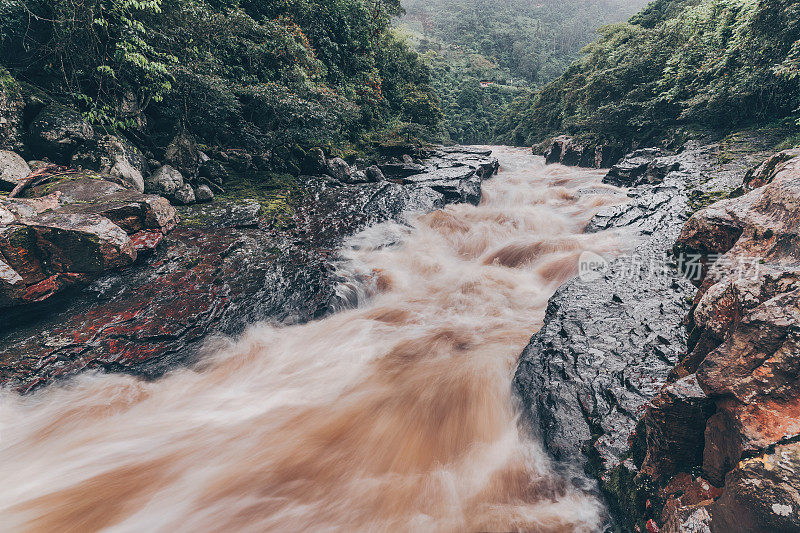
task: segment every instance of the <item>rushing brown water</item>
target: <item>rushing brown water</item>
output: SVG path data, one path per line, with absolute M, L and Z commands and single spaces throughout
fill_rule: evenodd
M 524 150 L 503 148 L 496 152 L 504 169 L 485 185 L 481 206 L 457 205 L 416 219 L 411 230 L 391 223 L 374 227 L 354 239 L 345 268 L 374 276 L 363 306 L 311 324 L 280 328 L 256 324 L 240 340 L 220 341 L 199 368 L 177 371 L 153 383 L 121 375 L 92 374 L 24 397 L 4 392 L 0 398 L 0 530 L 5 531 L 330 531 L 597 531 L 603 518 L 600 502 L 561 479 L 543 450 L 520 429 L 510 385 L 517 357 L 541 323 L 547 300 L 558 286 L 576 274 L 578 257 L 583 250 L 608 251 L 614 247 L 612 236 L 580 234 L 599 206 L 620 201 L 618 190 L 599 185 L 600 172 L 545 165 Z M 376 247 L 388 235 L 402 235 L 401 245 Z

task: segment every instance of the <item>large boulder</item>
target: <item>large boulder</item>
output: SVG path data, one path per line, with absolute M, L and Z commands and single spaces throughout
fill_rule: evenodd
M 30 174 L 31 170 L 29 166 L 23 158 L 14 152 L 0 150 L 0 189 L 7 190 L 12 190 L 26 177 Z
M 172 200 L 179 205 L 190 205 L 196 202 L 196 198 L 194 190 L 190 184 L 186 183 L 179 188 L 172 196 Z
M 572 137 L 566 136 L 560 136 L 553 139 L 549 148 L 545 154 L 545 160 L 547 164 L 561 164 L 567 166 L 578 166 L 589 167 L 594 165 L 594 153 L 587 144 L 575 141 Z
M 200 185 L 195 191 L 195 198 L 198 203 L 203 203 L 213 201 L 214 197 L 214 194 L 208 185 Z
M 386 178 L 380 168 L 376 164 L 368 167 L 365 171 L 367 177 L 370 182 L 378 182 L 385 181 Z
M 0 308 L 42 301 L 73 285 L 90 281 L 107 270 L 125 267 L 132 263 L 141 252 L 152 250 L 177 223 L 177 212 L 163 197 L 140 194 L 136 191 L 80 171 L 66 171 L 53 176 L 46 182 L 26 191 L 27 198 L 8 199 L 0 197 Z
M 659 148 L 648 148 L 635 151 L 613 166 L 603 181 L 609 184 L 625 187 L 632 187 L 640 185 L 661 183 L 669 173 L 680 169 L 680 164 L 675 158 L 671 157 Z
M 164 165 L 148 176 L 145 181 L 145 192 L 152 194 L 156 194 L 168 197 L 172 197 L 184 184 L 184 179 L 182 173 L 169 165 Z
M 0 149 L 17 150 L 22 148 L 23 113 L 25 108 L 25 103 L 17 83 L 8 73 L 0 68 Z
M 545 159 L 547 164 L 561 164 L 567 166 L 576 166 L 590 168 L 609 168 L 620 160 L 624 154 L 622 146 L 586 141 L 580 141 L 565 135 L 554 138 L 545 152 Z
M 126 140 L 110 135 L 106 135 L 87 142 L 76 151 L 70 160 L 73 166 L 97 171 L 124 185 L 140 192 L 144 192 L 144 180 L 143 175 L 147 173 L 147 163 L 141 151 Z
M 342 159 L 337 157 L 328 160 L 326 165 L 328 174 L 337 180 L 343 183 L 349 183 L 352 173 L 351 167 Z
M 30 125 L 29 136 L 29 144 L 38 157 L 46 157 L 57 163 L 66 163 L 78 147 L 93 138 L 94 132 L 92 127 L 77 110 L 62 106 L 53 104 L 43 109 Z
M 164 161 L 171 166 L 179 171 L 185 176 L 191 178 L 197 175 L 199 164 L 199 151 L 196 143 L 193 137 L 186 132 L 181 132 L 176 135 L 167 147 L 164 154 Z
M 796 229 L 800 223 L 800 166 L 795 153 L 786 152 L 776 155 L 747 176 L 750 192 L 738 198 L 724 200 L 694 214 L 684 227 L 675 249 L 678 263 L 695 265 L 686 271 L 699 289 L 687 321 L 691 334 L 688 352 L 672 372 L 672 379 L 696 381 L 702 391 L 694 395 L 695 409 L 683 409 L 681 416 L 661 416 L 659 405 L 675 404 L 666 387 L 648 409 L 642 471 L 662 484 L 670 483 L 679 457 L 683 471 L 700 471 L 706 482 L 721 489 L 721 497 L 702 503 L 710 517 L 710 531 L 798 531 L 800 527 L 800 465 L 797 441 L 800 429 L 800 238 Z M 677 516 L 688 510 L 675 503 L 679 496 L 667 494 L 663 523 L 677 523 Z
M 379 170 L 387 177 L 391 179 L 402 179 L 425 172 L 427 168 L 423 165 L 414 163 L 394 162 L 390 162 L 380 165 Z

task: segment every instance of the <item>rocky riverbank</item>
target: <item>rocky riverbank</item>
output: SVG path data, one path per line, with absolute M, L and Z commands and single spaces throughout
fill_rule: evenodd
M 800 362 L 796 341 L 796 240 L 795 223 L 800 179 L 791 150 L 771 158 L 757 170 L 746 171 L 769 157 L 770 140 L 744 135 L 723 144 L 688 143 L 677 155 L 653 149 L 634 152 L 612 168 L 606 182 L 629 187 L 630 203 L 599 213 L 587 230 L 614 229 L 634 244 L 595 278 L 571 281 L 551 299 L 545 324 L 522 355 L 515 382 L 530 422 L 541 431 L 547 448 L 560 460 L 579 465 L 598 480 L 614 511 L 616 528 L 626 531 L 797 531 L 800 503 L 795 488 L 800 485 L 796 456 L 798 381 L 796 367 Z M 761 273 L 754 279 L 739 277 L 746 258 L 752 274 L 754 260 Z M 731 197 L 699 211 L 717 199 Z
M 339 159 L 321 160 L 325 174 L 299 176 L 278 205 L 232 195 L 209 204 L 173 206 L 162 196 L 143 194 L 108 180 L 109 175 L 47 166 L 38 185 L 26 189 L 26 198 L 0 199 L 4 234 L 25 233 L 29 240 L 9 239 L 1 250 L 8 266 L 4 271 L 6 309 L 0 324 L 0 383 L 25 391 L 86 369 L 106 369 L 156 377 L 175 364 L 193 361 L 203 340 L 214 334 L 238 334 L 246 325 L 262 320 L 287 323 L 308 321 L 347 305 L 349 296 L 336 288 L 344 281 L 335 270 L 339 248 L 345 239 L 369 225 L 386 220 L 403 220 L 412 213 L 434 210 L 452 202 L 479 202 L 482 181 L 497 172 L 498 164 L 489 151 L 455 147 L 382 158 L 380 165 L 361 170 Z

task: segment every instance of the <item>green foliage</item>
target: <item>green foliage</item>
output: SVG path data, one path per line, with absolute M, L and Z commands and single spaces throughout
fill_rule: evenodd
M 798 68 L 800 55 L 800 5 L 789 0 L 658 0 L 629 22 L 605 27 L 599 41 L 586 47 L 582 58 L 571 66 L 565 74 L 538 92 L 515 103 L 499 128 L 504 139 L 516 143 L 535 143 L 556 133 L 591 135 L 610 140 L 648 142 L 664 139 L 677 127 L 695 124 L 723 131 L 751 123 L 784 118 L 795 113 L 800 103 Z
M 153 47 L 147 39 L 146 19 L 161 12 L 161 0 L 68 0 L 56 2 L 44 0 L 6 0 L 0 3 L 0 43 L 4 58 L 9 58 L 9 67 L 23 67 L 34 79 L 55 82 L 63 92 L 71 95 L 82 104 L 93 121 L 110 127 L 123 127 L 131 124 L 133 117 L 118 103 L 120 94 L 142 106 L 151 101 L 160 101 L 171 88 L 171 77 L 168 67 L 175 57 Z
M 358 142 L 371 132 L 393 127 L 399 119 L 416 125 L 424 133 L 435 128 L 441 116 L 428 69 L 416 53 L 395 38 L 389 28 L 390 18 L 402 12 L 397 0 L 0 0 L 0 50 L 14 74 L 76 103 L 91 121 L 113 129 L 150 129 L 139 132 L 164 147 L 177 131 L 189 131 L 205 144 L 220 144 L 262 152 L 289 145 L 324 146 Z
M 534 2 L 522 0 L 409 0 L 404 3 L 407 15 L 401 19 L 400 29 L 426 58 L 435 72 L 434 85 L 439 95 L 445 118 L 442 129 L 443 139 L 464 143 L 486 143 L 494 141 L 494 126 L 501 120 L 506 106 L 516 98 L 560 75 L 578 56 L 580 49 L 596 37 L 595 31 L 601 24 L 624 19 L 647 1 L 602 0 L 591 2 L 584 0 L 545 0 Z M 481 81 L 491 81 L 493 85 L 481 87 Z

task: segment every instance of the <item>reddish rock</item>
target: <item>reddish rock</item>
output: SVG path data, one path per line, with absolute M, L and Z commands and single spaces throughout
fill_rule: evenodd
M 87 281 L 90 279 L 89 275 L 82 273 L 60 273 L 49 277 L 34 285 L 28 286 L 21 298 L 23 303 L 40 302 L 51 297 L 65 288 L 74 284 Z
M 4 265 L 4 282 L 0 306 L 5 307 L 43 301 L 73 285 L 86 282 L 106 271 L 127 267 L 137 259 L 138 252 L 153 249 L 177 223 L 177 213 L 165 198 L 138 193 L 89 174 L 53 167 L 51 175 L 44 175 L 45 181 L 27 192 L 28 198 L 0 199 L 0 258 Z M 20 288 L 17 278 L 25 285 Z
M 644 418 L 646 432 L 647 450 L 642 468 L 642 472 L 657 481 L 664 477 L 668 477 L 683 469 L 691 468 L 702 460 L 704 444 L 703 434 L 705 422 L 715 409 L 713 403 L 703 391 L 693 374 L 666 386 L 661 393 L 651 404 Z
M 16 224 L 0 227 L 0 253 L 8 264 L 23 280 L 26 286 L 31 285 L 43 280 L 47 275 L 36 252 L 34 232 L 28 227 L 23 225 Z
M 648 430 L 645 470 L 658 479 L 684 475 L 674 471 L 700 467 L 709 483 L 720 487 L 719 493 L 709 493 L 710 500 L 697 503 L 669 497 L 663 511 L 667 531 L 800 531 L 800 432 L 800 237 L 800 153 L 791 150 L 777 155 L 747 175 L 748 187 L 758 187 L 741 198 L 725 200 L 695 214 L 686 225 L 675 248 L 678 252 L 700 255 L 703 271 L 696 283 L 700 289 L 688 324 L 692 327 L 690 351 L 673 377 L 689 374 L 702 389 L 714 408 L 697 410 L 693 418 L 680 409 L 673 390 L 679 382 L 666 386 L 644 416 Z M 696 453 L 699 444 L 703 442 L 702 457 Z
M 278 227 L 265 224 L 259 203 L 251 201 L 223 201 L 180 208 L 189 222 L 166 235 L 156 251 L 123 272 L 108 272 L 66 297 L 54 297 L 40 304 L 15 310 L 16 319 L 0 312 L 0 384 L 23 392 L 87 369 L 122 370 L 151 378 L 196 358 L 203 340 L 214 334 L 236 335 L 246 326 L 266 319 L 276 323 L 301 323 L 353 304 L 352 295 L 340 293 L 342 278 L 336 271 L 337 249 L 350 234 L 385 220 L 404 220 L 407 213 L 441 208 L 446 199 L 430 187 L 379 183 L 345 187 L 326 179 L 309 177 L 303 183 L 304 194 L 292 199 L 292 222 Z M 153 200 L 152 220 L 162 220 L 151 230 L 147 228 L 128 236 L 131 247 L 152 246 L 161 239 L 159 225 L 176 219 L 171 207 Z
M 793 172 L 798 172 L 800 161 L 796 159 L 800 154 L 800 148 L 796 148 L 781 152 L 769 158 L 760 166 L 755 168 L 748 172 L 744 180 L 746 186 L 751 190 L 762 187 L 767 184 L 779 173 L 785 170 L 791 166 Z
M 47 271 L 58 272 L 100 273 L 106 270 L 127 266 L 136 260 L 136 254 L 126 232 L 108 219 L 100 215 L 61 214 L 61 213 L 44 214 L 39 218 L 26 221 L 26 225 L 33 230 L 37 250 Z
M 779 533 L 792 533 L 800 531 L 800 449 L 800 443 L 775 446 L 773 451 L 742 461 L 728 476 L 723 494 L 716 502 L 709 507 L 712 517 L 713 531 L 732 533 L 772 532 Z
M 145 231 L 140 231 L 131 236 L 131 243 L 135 250 L 139 252 L 153 249 L 164 240 L 164 234 L 162 231 L 154 230 L 143 230 Z

